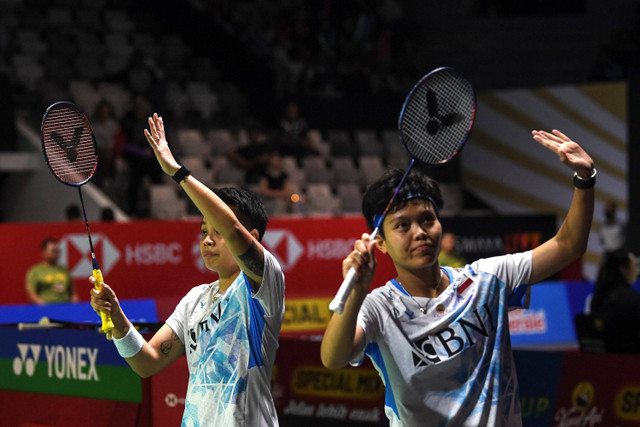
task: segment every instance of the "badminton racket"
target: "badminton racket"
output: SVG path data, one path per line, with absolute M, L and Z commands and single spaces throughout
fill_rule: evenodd
M 453 68 L 441 67 L 430 72 L 420 79 L 407 96 L 401 110 L 398 121 L 398 128 L 401 141 L 411 158 L 410 163 L 382 214 L 377 220 L 370 239 L 374 240 L 385 217 L 416 160 L 428 166 L 440 166 L 446 164 L 460 152 L 467 140 L 473 126 L 476 112 L 476 98 L 474 89 L 467 79 Z M 357 276 L 354 268 L 350 268 L 334 298 L 329 305 L 330 310 L 341 314 L 346 301 L 352 289 Z
M 95 254 L 81 190 L 81 186 L 90 180 L 97 167 L 97 159 L 95 138 L 89 120 L 73 103 L 63 101 L 52 104 L 46 111 L 43 117 L 41 128 L 42 147 L 45 159 L 49 168 L 56 178 L 64 184 L 78 188 L 79 195 L 91 252 L 93 276 L 96 280 L 95 287 L 100 290 L 103 277 Z M 109 313 L 101 312 L 102 329 L 108 339 L 112 340 L 112 330 L 114 326 Z

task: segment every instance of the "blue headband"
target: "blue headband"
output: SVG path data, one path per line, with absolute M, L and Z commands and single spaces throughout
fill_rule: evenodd
M 409 192 L 399 199 L 395 201 L 392 205 L 392 207 L 404 202 L 414 199 L 419 198 L 424 199 L 430 202 L 435 210 L 436 216 L 439 220 L 439 213 L 437 205 L 431 196 L 427 193 L 417 192 L 418 193 Z M 383 220 L 382 213 L 374 215 L 374 227 L 380 227 Z

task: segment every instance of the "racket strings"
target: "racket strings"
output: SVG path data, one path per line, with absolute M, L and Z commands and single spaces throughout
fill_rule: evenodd
M 82 114 L 71 107 L 64 106 L 60 108 L 50 110 L 43 121 L 42 128 L 43 146 L 47 161 L 51 169 L 60 180 L 69 184 L 81 184 L 90 179 L 96 169 L 97 159 L 91 128 Z
M 406 104 L 401 118 L 401 132 L 405 146 L 412 156 L 428 164 L 437 164 L 445 162 L 455 155 L 459 149 L 464 143 L 472 125 L 475 112 L 475 95 L 472 87 L 464 78 L 453 73 L 449 70 L 443 70 L 427 77 L 417 84 Z

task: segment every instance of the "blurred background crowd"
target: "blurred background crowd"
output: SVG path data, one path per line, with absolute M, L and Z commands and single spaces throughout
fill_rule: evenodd
M 100 164 L 93 182 L 131 218 L 177 218 L 194 212 L 163 180 L 142 134 L 148 116 L 157 111 L 165 118 L 172 146 L 183 163 L 210 185 L 243 185 L 263 194 L 272 215 L 358 213 L 360 191 L 386 167 L 405 167 L 409 163 L 394 128 L 404 96 L 424 73 L 443 64 L 456 67 L 469 77 L 477 90 L 624 79 L 635 69 L 638 56 L 637 9 L 633 2 L 618 1 L 612 7 L 588 0 L 537 1 L 520 4 L 498 0 L 464 0 L 454 6 L 407 0 L 224 1 L 22 0 L 0 0 L 0 87 L 2 92 L 3 152 L 24 150 L 14 124 L 16 116 L 36 129 L 47 106 L 62 99 L 74 102 L 89 116 L 96 136 Z M 459 163 L 432 172 L 444 183 L 459 183 Z M 462 189 L 461 202 L 453 208 L 492 209 Z M 15 220 L 3 211 L 0 220 Z

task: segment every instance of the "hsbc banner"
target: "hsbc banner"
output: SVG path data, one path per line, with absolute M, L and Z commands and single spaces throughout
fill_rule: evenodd
M 182 221 L 140 221 L 125 223 L 97 222 L 90 225 L 94 249 L 106 282 L 115 288 L 120 299 L 171 299 L 171 305 L 175 304 L 192 286 L 217 280 L 216 273 L 206 270 L 199 253 L 200 220 Z M 355 239 L 367 230 L 363 219 L 354 217 L 328 218 L 272 219 L 263 240 L 264 246 L 275 255 L 285 271 L 287 298 L 332 297 L 342 281 L 341 264 L 343 258 L 352 250 Z M 21 224 L 0 224 L 0 256 L 5 290 L 0 297 L 0 304 L 19 304 L 28 302 L 24 289 L 25 274 L 30 267 L 40 261 L 40 243 L 46 236 L 60 239 L 61 263 L 70 268 L 80 300 L 88 300 L 90 287 L 87 280 L 92 270 L 89 244 L 83 222 L 71 223 Z M 379 256 L 380 261 L 376 277 L 378 284 L 394 274 L 393 266 L 385 257 Z
M 95 252 L 106 282 L 116 290 L 120 299 L 152 299 L 156 302 L 159 320 L 164 320 L 172 311 L 175 305 L 193 286 L 214 281 L 217 277 L 216 273 L 206 270 L 199 252 L 200 220 L 195 219 L 179 221 L 94 222 L 90 225 Z M 271 218 L 262 244 L 280 261 L 286 276 L 286 293 L 287 303 L 282 332 L 297 334 L 323 330 L 329 316 L 328 303 L 337 291 L 342 280 L 341 262 L 352 251 L 354 242 L 366 229 L 365 220 L 358 216 L 323 218 Z M 87 280 L 92 270 L 89 244 L 83 222 L 30 224 L 0 224 L 0 260 L 5 286 L 0 298 L 0 304 L 19 304 L 28 303 L 24 288 L 25 274 L 30 267 L 40 261 L 40 242 L 47 237 L 59 238 L 61 250 L 61 263 L 70 268 L 80 300 L 88 302 L 90 286 Z M 510 217 L 465 217 L 443 218 L 444 229 L 456 232 L 461 250 L 468 260 L 533 248 L 551 236 L 555 228 L 555 217 L 514 216 Z M 397 273 L 387 256 L 377 253 L 378 265 L 373 286 L 378 287 Z

